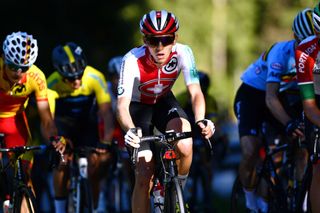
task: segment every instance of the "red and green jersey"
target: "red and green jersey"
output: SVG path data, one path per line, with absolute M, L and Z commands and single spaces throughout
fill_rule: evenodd
M 308 99 L 313 99 L 316 95 L 320 95 L 320 48 L 319 39 L 315 36 L 311 36 L 301 42 L 296 49 L 295 55 L 296 59 L 297 75 L 298 83 L 300 90 L 301 95 L 303 100 Z

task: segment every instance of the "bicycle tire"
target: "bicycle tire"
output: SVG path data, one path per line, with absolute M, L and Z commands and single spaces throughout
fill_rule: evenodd
M 310 196 L 309 191 L 310 193 L 310 189 L 312 177 L 312 163 L 310 162 L 308 162 L 307 168 L 301 184 L 300 191 L 298 195 L 298 211 L 301 212 L 311 212 Z
M 245 195 L 244 193 L 242 184 L 240 180 L 239 176 L 237 176 L 233 184 L 231 195 L 231 199 L 230 212 L 233 213 L 243 213 L 247 211 L 245 201 L 246 203 Z
M 21 211 L 22 204 L 23 198 L 25 198 L 27 206 L 27 212 L 30 213 L 34 213 L 38 212 L 37 210 L 35 196 L 32 191 L 30 187 L 24 186 L 20 186 L 14 196 L 13 201 L 14 202 L 13 207 L 13 213 L 20 213 Z
M 93 205 L 92 194 L 90 184 L 88 179 L 82 178 L 80 180 L 80 191 L 78 192 L 80 195 L 80 200 L 79 211 L 76 212 L 83 213 L 89 213 L 93 212 Z
M 165 184 L 164 206 L 164 213 L 173 213 L 177 212 L 182 213 L 186 213 L 187 211 L 186 212 L 187 209 L 184 200 L 181 186 L 180 186 L 178 178 L 173 178 L 171 182 Z

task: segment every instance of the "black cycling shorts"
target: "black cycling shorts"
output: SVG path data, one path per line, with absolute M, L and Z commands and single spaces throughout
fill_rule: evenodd
M 98 128 L 98 122 L 96 116 L 92 116 L 92 117 L 85 119 L 77 119 L 65 117 L 55 117 L 55 122 L 58 130 L 58 134 L 70 139 L 71 139 L 72 142 L 74 147 L 83 146 L 88 146 L 97 147 L 98 143 L 100 143 Z
M 271 127 L 273 132 L 283 134 L 285 130 L 285 128 L 272 114 L 268 108 L 265 101 L 266 92 L 242 83 L 238 90 L 235 98 L 234 107 L 234 111 L 236 116 L 238 120 L 238 129 L 240 137 L 247 135 L 257 136 L 261 130 L 267 126 L 263 124 L 268 122 L 268 127 Z M 282 105 L 291 118 L 296 119 L 302 119 L 302 106 L 300 96 L 298 92 L 293 93 L 290 91 L 286 91 L 278 94 L 279 95 L 279 99 Z M 271 129 L 266 130 L 270 131 Z
M 270 114 L 265 102 L 265 91 L 259 90 L 255 88 L 242 83 L 238 90 L 236 94 L 234 105 L 234 111 L 236 116 L 238 120 L 238 129 L 240 137 L 244 136 L 249 135 L 257 136 L 262 127 L 262 125 L 265 120 L 268 113 Z
M 143 136 L 153 135 L 154 127 L 161 132 L 164 133 L 166 130 L 167 125 L 169 121 L 175 118 L 184 118 L 188 120 L 188 117 L 177 101 L 171 91 L 168 94 L 159 99 L 157 103 L 153 104 L 146 104 L 138 102 L 131 102 L 130 107 L 130 114 L 134 123 L 136 127 L 141 127 Z M 154 150 L 148 143 L 144 143 L 140 145 L 139 151 L 146 150 Z

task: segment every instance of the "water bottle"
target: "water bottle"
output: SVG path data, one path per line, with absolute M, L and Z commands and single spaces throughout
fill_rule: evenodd
M 80 157 L 78 162 L 79 168 L 79 170 L 81 177 L 85 178 L 89 177 L 88 176 L 87 170 L 88 162 L 86 157 Z
M 161 213 L 163 211 L 164 207 L 164 206 L 163 187 L 160 183 L 159 180 L 157 180 L 153 189 L 154 204 L 155 208 L 153 209 L 155 209 L 155 213 Z
M 12 211 L 12 206 L 10 204 L 10 200 L 5 200 L 3 203 L 3 213 L 11 213 Z

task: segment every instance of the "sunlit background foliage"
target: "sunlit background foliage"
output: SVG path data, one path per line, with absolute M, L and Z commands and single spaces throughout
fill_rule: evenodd
M 142 43 L 141 36 L 139 32 L 139 20 L 143 14 L 148 12 L 152 9 L 166 9 L 174 13 L 180 19 L 179 42 L 190 45 L 194 53 L 198 68 L 210 74 L 213 83 L 209 92 L 218 99 L 221 110 L 230 112 L 235 92 L 240 83 L 239 77 L 242 71 L 266 49 L 276 41 L 292 39 L 291 24 L 296 13 L 306 7 L 314 7 L 318 1 L 302 0 L 113 0 L 93 0 L 89 1 L 81 0 L 54 0 L 50 1 L 36 0 L 23 1 L 19 0 L 3 0 L 1 13 L 2 29 L 0 33 L 0 40 L 4 39 L 6 35 L 14 31 L 26 31 L 34 35 L 39 44 L 39 57 L 36 63 L 48 76 L 53 70 L 51 63 L 51 50 L 55 45 L 74 40 L 84 48 L 90 64 L 105 72 L 107 63 L 112 56 L 124 54 L 132 48 Z M 183 82 L 180 78 L 177 85 L 174 89 L 176 93 L 181 92 Z

